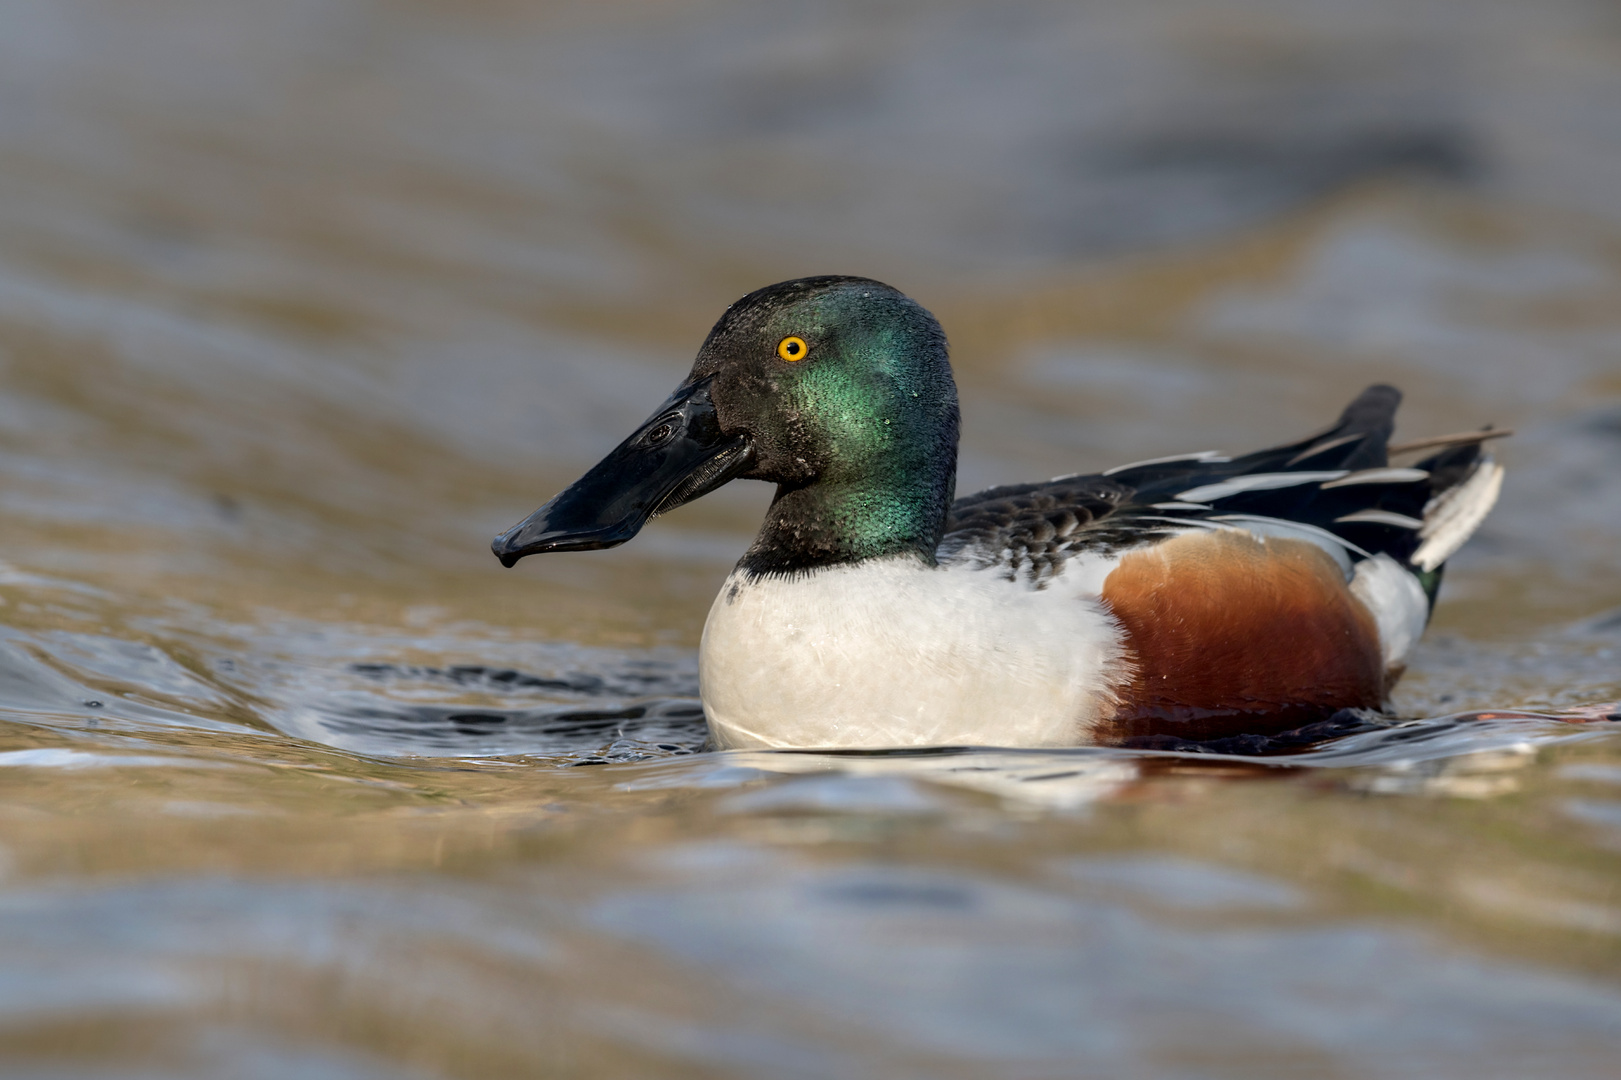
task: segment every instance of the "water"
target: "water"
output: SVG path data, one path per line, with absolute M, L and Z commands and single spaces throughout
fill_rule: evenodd
M 15 1077 L 893 1076 L 898 1077 L 1612 1077 L 1621 1043 L 1621 239 L 1621 19 L 1599 0 L 1045 4 L 377 3 L 364 0 L 3 0 L 0 42 L 0 1062 Z M 1503 504 L 1450 568 L 1435 621 L 1395 699 L 1403 722 L 1268 754 L 961 750 L 912 755 L 704 753 L 694 650 L 707 604 L 758 522 L 767 491 L 740 483 L 657 522 L 625 549 L 496 565 L 486 543 L 593 462 L 673 387 L 723 306 L 760 283 L 821 271 L 888 279 L 934 309 L 951 335 L 965 411 L 961 490 L 1210 446 L 1239 451 L 1312 431 L 1372 380 L 1407 390 L 1399 438 L 1493 423 L 1513 427 Z

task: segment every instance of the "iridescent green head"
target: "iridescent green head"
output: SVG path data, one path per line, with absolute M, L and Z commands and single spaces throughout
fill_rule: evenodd
M 745 565 L 759 571 L 777 571 L 860 559 L 912 550 L 932 563 L 952 496 L 958 433 L 958 405 L 943 332 L 928 311 L 889 286 L 862 278 L 820 277 L 777 284 L 744 296 L 723 315 L 701 348 L 688 383 L 713 377 L 712 392 L 722 429 L 747 433 L 756 460 L 744 476 L 778 483 L 778 496 Z
M 908 552 L 932 564 L 953 494 L 959 411 L 943 332 L 928 311 L 886 284 L 853 277 L 815 277 L 772 285 L 743 297 L 722 315 L 701 348 L 691 373 L 665 406 L 585 478 L 494 542 L 496 553 L 507 564 L 536 551 L 612 546 L 627 539 L 650 517 L 738 477 L 773 481 L 779 488 L 763 528 L 741 565 L 756 573 L 780 573 Z

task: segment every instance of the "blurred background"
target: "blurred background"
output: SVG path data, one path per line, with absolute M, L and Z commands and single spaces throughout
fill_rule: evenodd
M 1390 380 L 1407 392 L 1398 437 L 1507 425 L 1500 508 L 1451 567 L 1435 622 L 1395 702 L 1407 717 L 1526 708 L 1600 718 L 1621 690 L 1621 6 L 1611 0 L 969 0 L 779 3 L 768 0 L 0 0 L 0 1058 L 16 1076 L 898 1075 L 1188 1077 L 1609 1075 L 1621 1044 L 1621 746 L 1598 729 L 1517 720 L 1407 758 L 1377 747 L 1276 784 L 1108 755 L 1070 755 L 1061 793 L 1022 784 L 1053 769 L 998 758 L 982 783 L 703 754 L 693 655 L 710 597 L 751 538 L 770 490 L 741 482 L 659 521 L 625 548 L 497 566 L 486 545 L 609 450 L 674 387 L 724 306 L 760 284 L 821 272 L 876 276 L 929 306 L 951 337 L 965 423 L 959 492 L 1208 447 L 1237 452 L 1310 433 L 1367 383 Z

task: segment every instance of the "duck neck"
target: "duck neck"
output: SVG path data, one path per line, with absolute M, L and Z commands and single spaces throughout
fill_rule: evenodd
M 938 468 L 897 470 L 889 476 L 848 481 L 822 480 L 800 487 L 780 486 L 757 538 L 738 566 L 751 574 L 785 574 L 894 556 L 910 555 L 933 567 L 953 495 L 955 459 Z

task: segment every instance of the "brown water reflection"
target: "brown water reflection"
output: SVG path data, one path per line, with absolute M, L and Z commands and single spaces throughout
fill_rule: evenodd
M 1600 0 L 919 4 L 383 4 L 368 0 L 0 0 L 0 1014 L 0 1054 L 12 1076 L 616 1076 L 1603 1077 L 1621 1049 L 1621 734 L 1621 560 L 1621 22 Z M 829 270 L 881 276 L 929 304 L 952 337 L 967 424 L 960 488 L 1101 467 L 1173 450 L 1256 445 L 1309 431 L 1370 380 L 1403 385 L 1407 433 L 1498 423 L 1516 428 L 1502 508 L 1451 568 L 1436 621 L 1397 698 L 1414 723 L 1267 760 L 1107 752 L 846 756 L 703 754 L 693 651 L 708 599 L 751 535 L 767 493 L 738 485 L 659 522 L 626 549 L 496 566 L 486 542 L 607 449 L 673 386 L 724 304 L 769 280 Z

